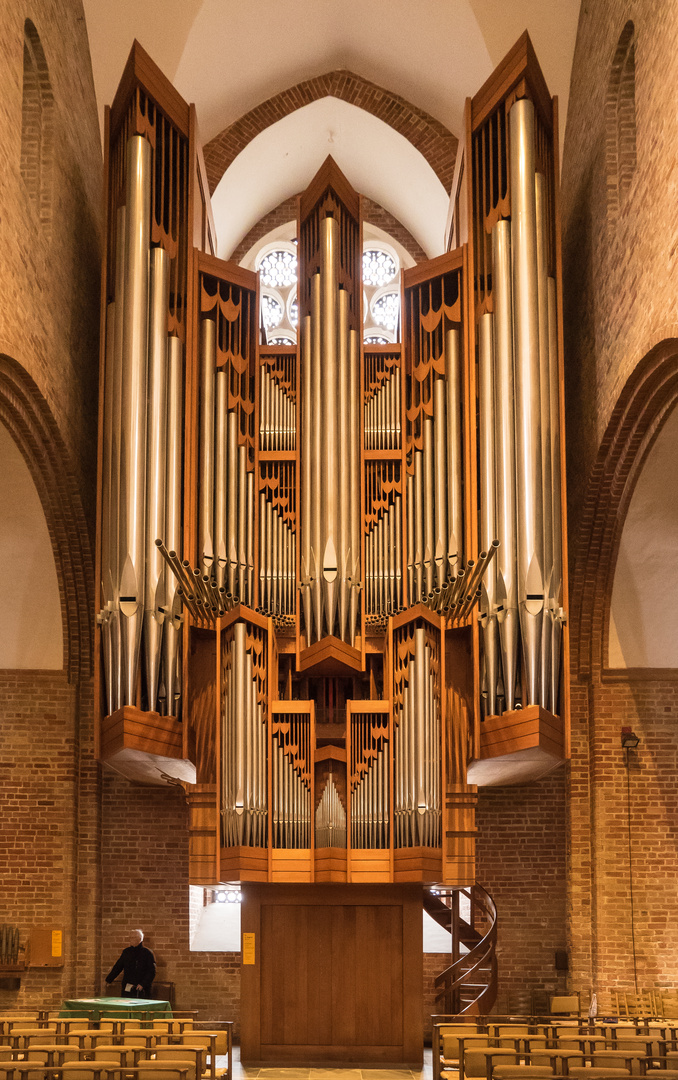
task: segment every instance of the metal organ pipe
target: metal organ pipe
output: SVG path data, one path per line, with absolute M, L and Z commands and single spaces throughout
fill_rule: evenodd
M 217 450 L 215 442 L 215 397 L 216 341 L 216 324 L 214 320 L 206 318 L 201 321 L 200 334 L 200 369 L 201 373 L 200 392 L 199 495 L 199 552 L 204 569 L 210 572 L 214 559 L 215 551 L 214 528 L 215 454 Z
M 515 389 L 516 393 L 516 451 L 518 522 L 517 535 L 518 597 L 526 678 L 523 690 L 523 705 L 538 704 L 540 700 L 541 636 L 544 603 L 542 474 L 539 377 L 540 373 L 534 153 L 534 107 L 528 99 L 520 99 L 512 106 L 509 116 L 510 142 L 511 228 L 513 284 Z
M 489 550 L 496 533 L 496 484 L 494 391 L 493 315 L 487 313 L 481 316 L 479 331 L 479 409 L 480 431 L 480 542 L 484 552 Z M 495 566 L 494 560 L 483 575 L 480 610 L 485 660 L 485 706 L 487 715 L 494 715 L 497 710 L 496 692 L 498 675 L 498 630 L 496 613 Z M 470 591 L 475 583 L 470 581 L 468 587 Z
M 160 666 L 162 634 L 165 610 L 164 585 L 164 561 L 154 541 L 165 533 L 165 508 L 167 409 L 166 405 L 168 353 L 167 334 L 167 310 L 169 298 L 169 259 L 163 248 L 157 247 L 150 252 L 148 384 L 146 506 L 145 536 L 146 540 L 146 556 L 143 636 L 148 710 L 156 711 Z
M 247 648 L 247 629 L 244 621 L 234 623 L 232 639 L 225 647 L 223 687 L 222 692 L 222 841 L 225 846 L 265 846 L 267 797 L 266 790 L 266 752 L 265 719 L 259 699 L 259 691 L 252 650 Z
M 360 511 L 355 498 L 346 497 L 354 481 L 359 492 L 359 404 L 356 390 L 359 385 L 357 336 L 349 327 L 349 294 L 339 285 L 339 223 L 329 215 L 320 222 L 320 271 L 311 278 L 311 315 L 302 332 L 302 415 L 306 426 L 302 433 L 302 456 L 310 457 L 309 466 L 302 465 L 301 529 L 304 536 L 303 568 L 310 585 L 302 585 L 307 641 L 319 640 L 327 633 L 353 642 L 357 619 L 357 590 L 359 586 Z M 346 454 L 347 470 L 340 469 L 340 453 Z
M 519 621 L 517 601 L 515 455 L 515 437 L 510 222 L 501 220 L 492 229 L 494 322 L 495 394 L 494 398 L 495 418 L 496 498 L 496 535 L 500 543 L 496 558 L 496 601 L 501 653 L 505 709 L 514 710 L 519 636 Z
M 539 313 L 539 369 L 541 433 L 544 584 L 545 600 L 542 617 L 540 702 L 545 708 L 548 704 L 550 682 L 552 614 L 553 606 L 551 597 L 553 557 L 552 484 L 550 418 L 550 377 L 547 245 L 548 247 L 548 231 L 545 177 L 538 172 L 535 177 L 535 199 L 537 274 Z
M 183 349 L 180 339 L 173 335 L 168 338 L 167 351 L 167 416 L 165 530 L 166 542 L 174 552 L 179 546 L 181 541 L 183 397 Z M 166 574 L 166 612 L 163 637 L 163 662 L 165 697 L 165 707 L 168 715 L 177 715 L 177 706 L 181 693 L 178 661 L 181 637 L 181 601 L 177 594 L 177 582 L 174 575 Z
M 121 640 L 123 671 L 123 695 L 121 704 L 132 705 L 136 704 L 136 687 L 142 627 L 144 598 L 146 439 L 146 397 L 148 330 L 148 274 L 150 219 L 151 144 L 142 136 L 133 136 L 127 144 L 125 276 L 121 369 L 122 384 L 120 478 L 121 482 L 120 585 Z
M 562 627 L 566 615 L 562 607 L 562 546 L 560 424 L 560 389 L 558 365 L 556 284 L 554 278 L 548 278 L 549 359 L 550 375 L 550 418 L 552 482 L 553 568 L 551 578 L 550 600 L 552 610 L 550 682 L 547 708 L 554 714 L 558 714 L 562 635 Z

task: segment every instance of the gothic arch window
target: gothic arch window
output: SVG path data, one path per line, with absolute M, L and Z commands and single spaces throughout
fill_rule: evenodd
M 606 104 L 606 130 L 608 211 L 611 218 L 615 220 L 624 202 L 631 184 L 636 165 L 636 116 L 635 93 L 635 35 L 633 22 L 628 20 L 621 34 L 614 57 L 608 88 Z
M 52 129 L 53 97 L 46 60 L 39 36 L 33 23 L 27 19 L 24 26 L 22 116 L 21 161 L 21 174 L 34 207 L 42 225 L 48 232 L 51 226 L 53 133 Z

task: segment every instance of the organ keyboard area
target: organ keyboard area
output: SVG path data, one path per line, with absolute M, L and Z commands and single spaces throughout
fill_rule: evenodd
M 107 121 L 107 248 L 104 262 L 97 581 L 98 756 L 133 780 L 184 783 L 190 808 L 190 880 L 196 885 L 239 880 L 474 883 L 474 788 L 468 784 L 467 765 L 489 754 L 482 732 L 512 730 L 536 717 L 565 735 L 567 709 L 561 329 L 555 111 L 526 35 L 467 107 L 467 138 L 453 204 L 455 248 L 401 275 L 401 344 L 363 344 L 361 198 L 329 158 L 298 201 L 299 345 L 267 345 L 259 326 L 258 276 L 215 256 L 214 229 L 195 116 L 136 43 Z

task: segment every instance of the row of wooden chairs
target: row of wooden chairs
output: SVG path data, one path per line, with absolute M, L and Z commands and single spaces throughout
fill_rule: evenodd
M 621 1075 L 659 1070 L 661 1080 L 678 1080 L 678 1028 L 655 1024 L 639 1029 L 634 1025 L 587 1025 L 583 1028 L 571 1025 L 486 1024 L 484 1032 L 473 1024 L 437 1022 L 433 1030 L 433 1078 L 454 1076 L 466 1080 L 495 1076 L 495 1068 L 529 1069 L 524 1073 L 515 1073 L 529 1078 L 535 1068 L 565 1075 L 574 1068 L 586 1068 L 589 1080 L 597 1075 L 589 1069 L 622 1070 Z M 669 1076 L 675 1066 L 675 1077 Z M 510 1059 L 501 1063 L 501 1057 Z
M 14 1064 L 19 1063 L 32 1051 L 51 1049 L 52 1053 L 72 1051 L 81 1058 L 96 1057 L 101 1061 L 101 1050 L 114 1047 L 116 1051 L 112 1059 L 106 1054 L 106 1060 L 121 1065 L 123 1055 L 128 1064 L 137 1050 L 147 1064 L 152 1058 L 161 1059 L 172 1057 L 186 1049 L 194 1057 L 200 1054 L 200 1060 L 194 1060 L 192 1080 L 200 1080 L 205 1067 L 205 1059 L 209 1054 L 209 1068 L 206 1075 L 212 1080 L 217 1080 L 216 1058 L 219 1054 L 227 1057 L 227 1068 L 218 1072 L 231 1080 L 233 1054 L 232 1023 L 224 1024 L 224 1030 L 209 1030 L 193 1027 L 182 1027 L 166 1021 L 143 1027 L 115 1020 L 104 1021 L 97 1027 L 84 1026 L 83 1021 L 50 1021 L 39 1026 L 26 1026 L 25 1022 L 16 1024 L 12 1020 L 4 1023 L 0 1032 L 0 1059 L 9 1060 Z M 154 1064 L 150 1071 L 157 1070 Z

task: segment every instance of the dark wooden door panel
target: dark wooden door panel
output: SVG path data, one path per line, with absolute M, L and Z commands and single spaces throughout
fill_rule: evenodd
M 369 1044 L 389 1046 L 402 1044 L 402 1004 L 403 982 L 402 945 L 402 908 L 394 905 L 261 905 L 261 1043 L 280 1045 L 342 1045 Z
M 248 886 L 243 911 L 243 929 L 257 936 L 256 963 L 244 967 L 241 1009 L 244 1054 L 252 1060 L 289 1062 L 418 1062 L 421 1052 L 422 1024 L 422 961 L 420 889 L 410 886 L 344 886 Z

